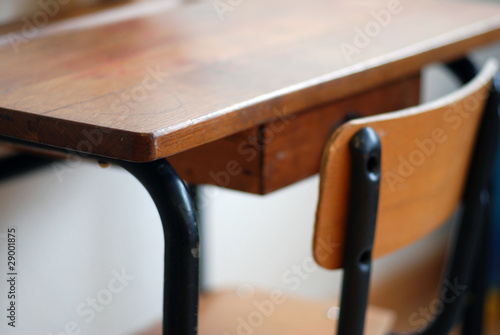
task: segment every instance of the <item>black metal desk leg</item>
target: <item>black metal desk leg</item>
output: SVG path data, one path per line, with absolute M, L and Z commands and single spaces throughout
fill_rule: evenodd
M 117 162 L 124 168 L 137 178 L 144 186 L 151 196 L 159 212 L 164 230 L 165 238 L 165 266 L 163 334 L 178 335 L 196 335 L 197 331 L 199 282 L 199 241 L 198 230 L 194 205 L 186 187 L 173 168 L 164 158 L 153 162 L 145 163 Z

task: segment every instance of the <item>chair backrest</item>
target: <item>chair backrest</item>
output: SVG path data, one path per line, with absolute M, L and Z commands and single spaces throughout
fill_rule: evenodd
M 352 120 L 335 131 L 327 142 L 323 156 L 320 173 L 320 193 L 317 211 L 314 241 L 314 256 L 319 265 L 329 269 L 343 268 L 342 260 L 348 207 L 351 169 L 350 164 L 349 141 L 360 128 L 371 127 L 378 135 L 382 145 L 380 191 L 373 258 L 387 254 L 411 243 L 431 232 L 446 221 L 460 204 L 478 128 L 494 75 L 498 70 L 497 62 L 490 59 L 475 79 L 451 94 L 432 102 L 395 112 Z

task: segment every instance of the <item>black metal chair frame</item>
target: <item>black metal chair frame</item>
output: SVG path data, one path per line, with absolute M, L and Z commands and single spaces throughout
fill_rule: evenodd
M 374 238 L 379 193 L 381 150 L 380 141 L 376 133 L 370 128 L 362 128 L 353 137 L 350 144 L 352 166 L 350 206 L 346 231 L 346 248 L 343 259 L 344 271 L 338 330 L 337 335 L 363 335 L 365 315 L 367 305 L 371 266 L 371 254 Z M 481 281 L 485 276 L 476 276 L 473 282 L 473 273 L 480 268 L 479 256 L 484 257 L 487 221 L 486 215 L 489 202 L 489 185 L 498 143 L 499 123 L 498 107 L 499 103 L 499 89 L 494 85 L 490 91 L 481 122 L 463 196 L 463 213 L 458 223 L 443 283 L 443 289 L 446 289 L 445 283 L 456 283 L 470 291 L 472 288 L 476 298 L 474 304 L 468 306 L 462 333 L 466 335 L 478 335 L 482 333 L 482 304 L 484 300 L 485 284 Z M 394 335 L 413 334 L 436 335 L 448 334 L 456 324 L 466 305 L 468 294 L 460 294 L 452 301 L 444 305 L 442 312 L 438 315 L 422 330 L 415 332 L 393 332 Z M 472 63 L 465 58 L 448 64 L 448 66 L 462 82 L 467 82 L 478 73 Z

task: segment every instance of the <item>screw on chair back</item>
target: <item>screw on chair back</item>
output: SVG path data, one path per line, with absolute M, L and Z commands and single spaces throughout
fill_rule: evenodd
M 494 154 L 489 143 L 496 142 L 498 122 L 496 95 L 492 93 L 492 82 L 498 66 L 495 60 L 490 60 L 476 77 L 460 89 L 436 101 L 395 112 L 352 120 L 338 128 L 329 139 L 325 148 L 320 174 L 320 195 L 317 211 L 314 242 L 314 256 L 319 265 L 329 269 L 346 268 L 346 272 L 355 272 L 354 277 L 344 278 L 338 334 L 344 334 L 341 328 L 343 308 L 345 310 L 346 334 L 362 334 L 364 311 L 360 312 L 366 304 L 371 259 L 391 253 L 427 235 L 446 222 L 461 203 L 466 203 L 463 223 L 456 244 L 468 242 L 475 247 L 478 241 L 468 240 L 475 225 L 464 221 L 481 220 L 481 196 Z M 455 251 L 463 254 L 453 254 L 449 263 L 448 276 L 453 275 L 466 282 L 467 264 L 460 265 L 459 257 L 464 257 L 473 262 L 473 258 L 456 246 Z M 454 323 L 455 311 L 448 316 L 439 316 L 433 324 L 442 324 L 440 318 L 449 318 L 446 323 Z M 353 282 L 355 287 L 347 289 L 355 298 L 353 303 L 347 302 L 346 289 Z M 439 329 L 441 335 L 450 325 Z M 348 266 L 354 266 L 353 270 L 348 270 Z M 350 247 L 358 250 L 349 252 Z M 358 245 L 361 238 L 363 245 Z

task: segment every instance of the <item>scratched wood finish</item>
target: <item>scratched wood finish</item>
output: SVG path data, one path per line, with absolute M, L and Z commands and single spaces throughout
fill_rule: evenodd
M 274 305 L 274 310 L 270 316 L 264 318 L 258 327 L 254 328 L 255 334 L 264 335 L 294 335 L 315 334 L 319 335 L 336 334 L 337 321 L 335 317 L 335 311 L 331 312 L 330 309 L 339 305 L 334 301 L 311 301 L 269 292 L 257 291 L 249 298 L 238 297 L 237 290 L 227 290 L 218 292 L 213 292 L 202 295 L 200 299 L 199 335 L 210 335 L 233 334 L 238 333 L 240 318 L 247 320 L 250 315 L 256 311 L 255 302 L 266 304 L 267 309 Z M 366 328 L 365 335 L 385 335 L 390 331 L 395 319 L 395 313 L 391 310 L 371 306 L 367 308 Z M 148 330 L 137 335 L 161 335 L 162 326 L 161 323 Z
M 473 150 L 478 126 L 493 77 L 498 70 L 498 63 L 494 60 L 490 60 L 474 80 L 456 92 L 430 103 L 396 112 L 373 116 L 350 121 L 338 129 L 328 141 L 322 161 L 320 173 L 320 193 L 316 217 L 314 244 L 314 253 L 316 261 L 323 267 L 331 269 L 341 268 L 349 195 L 351 165 L 348 145 L 353 135 L 362 127 L 371 127 L 380 136 L 382 151 L 380 193 L 375 241 L 373 252 L 374 258 L 387 254 L 413 242 L 429 233 L 441 225 L 449 218 L 460 202 L 467 175 L 470 160 Z M 322 247 L 326 241 L 339 245 L 333 252 L 325 252 Z
M 0 133 L 21 139 L 128 160 L 147 161 L 168 156 L 243 131 L 272 120 L 274 108 L 292 114 L 370 89 L 417 72 L 423 64 L 457 57 L 474 48 L 500 39 L 500 8 L 498 4 L 452 3 L 416 1 L 405 3 L 375 34 L 372 30 L 364 42 L 356 37 L 356 29 L 372 29 L 376 22 L 372 11 L 387 10 L 387 1 L 278 0 L 274 1 L 255 0 L 244 2 L 220 20 L 210 1 L 160 10 L 154 15 L 108 24 L 57 32 L 19 44 L 17 53 L 7 44 L 0 48 Z M 358 50 L 348 57 L 340 49 L 350 43 Z M 100 140 L 94 144 L 86 146 L 90 132 Z
M 274 120 L 261 126 L 257 126 L 250 129 L 169 157 L 169 160 L 183 179 L 194 184 L 210 184 L 257 194 L 266 194 L 296 182 L 319 172 L 321 157 L 324 147 L 332 131 L 346 120 L 346 117 L 364 116 L 397 110 L 419 104 L 420 76 L 417 74 L 357 95 L 305 111 L 299 114 L 287 116 L 286 110 L 274 110 Z

